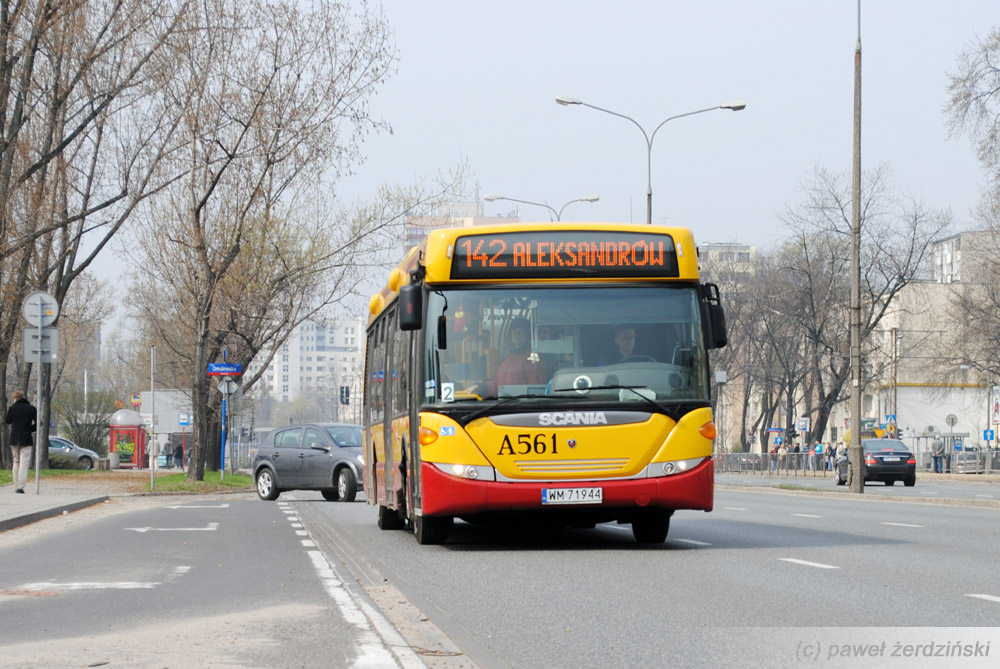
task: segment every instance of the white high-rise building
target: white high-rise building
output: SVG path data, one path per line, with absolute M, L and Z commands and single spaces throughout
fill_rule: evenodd
M 292 401 L 301 396 L 338 400 L 340 386 L 349 386 L 352 390 L 352 397 L 361 386 L 360 379 L 363 370 L 364 336 L 364 321 L 359 319 L 341 320 L 329 327 L 312 321 L 307 321 L 299 325 L 285 344 L 277 351 L 267 369 L 263 381 L 270 397 L 278 401 Z

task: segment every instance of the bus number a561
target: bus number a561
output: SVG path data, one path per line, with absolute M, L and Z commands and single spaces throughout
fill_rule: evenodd
M 498 455 L 510 455 L 547 454 L 545 453 L 557 454 L 557 444 L 556 433 L 550 435 L 542 434 L 537 434 L 533 436 L 530 434 L 518 434 L 516 442 L 512 442 L 509 435 L 505 435 L 500 448 Z

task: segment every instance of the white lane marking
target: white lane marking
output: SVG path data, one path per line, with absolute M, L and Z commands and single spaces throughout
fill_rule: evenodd
M 296 516 L 287 516 L 289 517 L 285 518 L 291 522 L 299 522 L 300 519 Z
M 304 539 L 306 540 L 301 540 L 301 542 L 302 546 L 307 547 L 316 547 L 316 545 L 312 540 Z
M 994 496 L 995 495 L 979 494 L 974 495 L 977 497 L 988 498 L 993 498 Z
M 695 540 L 685 539 L 675 539 L 675 541 L 689 544 L 699 546 L 711 546 L 712 544 Z
M 291 523 L 291 527 L 296 528 L 301 528 L 303 527 L 301 523 Z
M 155 528 L 151 527 L 131 528 L 124 528 L 122 529 L 144 533 L 150 531 L 216 531 L 220 523 L 209 523 L 207 527 L 199 528 Z
M 891 526 L 901 527 L 918 528 L 922 528 L 926 526 L 916 524 L 912 524 L 891 522 L 883 522 L 880 524 Z
M 82 582 L 60 583 L 52 581 L 23 584 L 20 589 L 31 591 L 67 590 L 72 591 L 78 590 L 107 589 L 152 589 L 162 584 L 172 582 L 179 576 L 189 573 L 191 570 L 191 566 L 177 566 L 172 571 L 163 581 L 147 582 L 130 581 L 112 582 Z
M 806 518 L 813 518 L 818 519 L 824 517 L 819 515 L 807 514 L 793 513 L 792 516 L 794 516 Z
M 359 655 L 352 667 L 380 667 L 396 665 L 393 654 L 404 667 L 424 667 L 424 664 L 398 635 L 386 637 L 382 627 L 391 628 L 387 623 L 382 624 L 382 615 L 356 600 L 344 586 L 335 569 L 326 559 L 322 552 L 317 550 L 311 550 L 307 553 L 327 593 L 334 601 L 347 623 L 355 627 L 358 633 Z M 383 639 L 392 648 L 392 653 L 383 646 Z M 373 630 L 373 626 L 377 626 L 382 638 Z
M 966 596 L 980 599 L 997 603 L 1000 603 L 1000 597 L 992 595 L 984 594 L 966 594 Z
M 304 530 L 296 530 L 296 532 L 295 532 L 297 536 L 307 536 L 308 532 Z
M 738 507 L 724 507 L 722 508 L 726 510 L 742 511 L 746 511 L 750 510 L 748 508 Z
M 295 513 L 295 511 L 291 509 L 282 509 L 283 513 L 287 515 L 294 515 Z
M 779 560 L 801 565 L 824 569 L 839 569 L 839 567 L 831 565 L 801 560 L 790 558 L 779 558 Z
M 165 508 L 172 509 L 209 509 L 228 508 L 229 504 L 227 503 L 217 505 L 197 505 L 183 506 L 185 505 L 168 506 Z

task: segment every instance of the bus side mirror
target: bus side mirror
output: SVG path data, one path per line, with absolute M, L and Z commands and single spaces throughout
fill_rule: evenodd
M 722 348 L 726 346 L 728 342 L 728 337 L 726 321 L 724 310 L 721 304 L 709 304 L 709 310 L 711 333 L 711 342 L 713 348 Z
M 728 342 L 727 328 L 724 310 L 721 303 L 718 285 L 711 283 L 702 284 L 702 294 L 707 303 L 709 332 L 707 340 L 709 348 L 724 348 Z
M 399 288 L 399 304 L 398 321 L 400 330 L 406 331 L 417 330 L 421 329 L 423 312 L 422 303 L 422 287 L 419 285 L 408 284 Z

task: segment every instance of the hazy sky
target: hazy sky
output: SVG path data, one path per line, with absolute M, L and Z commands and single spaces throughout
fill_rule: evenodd
M 568 205 L 562 220 L 645 221 L 647 150 L 641 131 L 627 120 L 584 107 L 556 105 L 554 98 L 561 93 L 632 117 L 650 132 L 665 118 L 735 100 L 747 102 L 744 112 L 718 110 L 670 121 L 656 135 L 652 151 L 653 221 L 694 228 L 698 242 L 738 241 L 766 246 L 785 236 L 777 219 L 789 203 L 796 203 L 816 164 L 849 176 L 852 157 L 853 74 L 857 21 L 856 0 L 549 1 L 543 0 L 502 2 L 385 0 L 382 7 L 397 36 L 398 71 L 374 100 L 374 113 L 392 124 L 394 133 L 368 139 L 364 150 L 368 157 L 354 178 L 342 182 L 337 190 L 346 201 L 369 198 L 380 183 L 408 184 L 468 160 L 481 195 L 491 193 L 560 207 L 574 198 L 597 194 L 601 201 Z M 862 3 L 862 169 L 888 164 L 896 187 L 937 208 L 950 207 L 958 224 L 968 226 L 984 177 L 967 137 L 949 139 L 944 112 L 948 79 L 965 47 L 1000 22 L 998 0 L 867 0 Z M 548 220 L 547 209 L 507 202 L 486 203 L 488 216 L 518 208 L 522 220 Z

